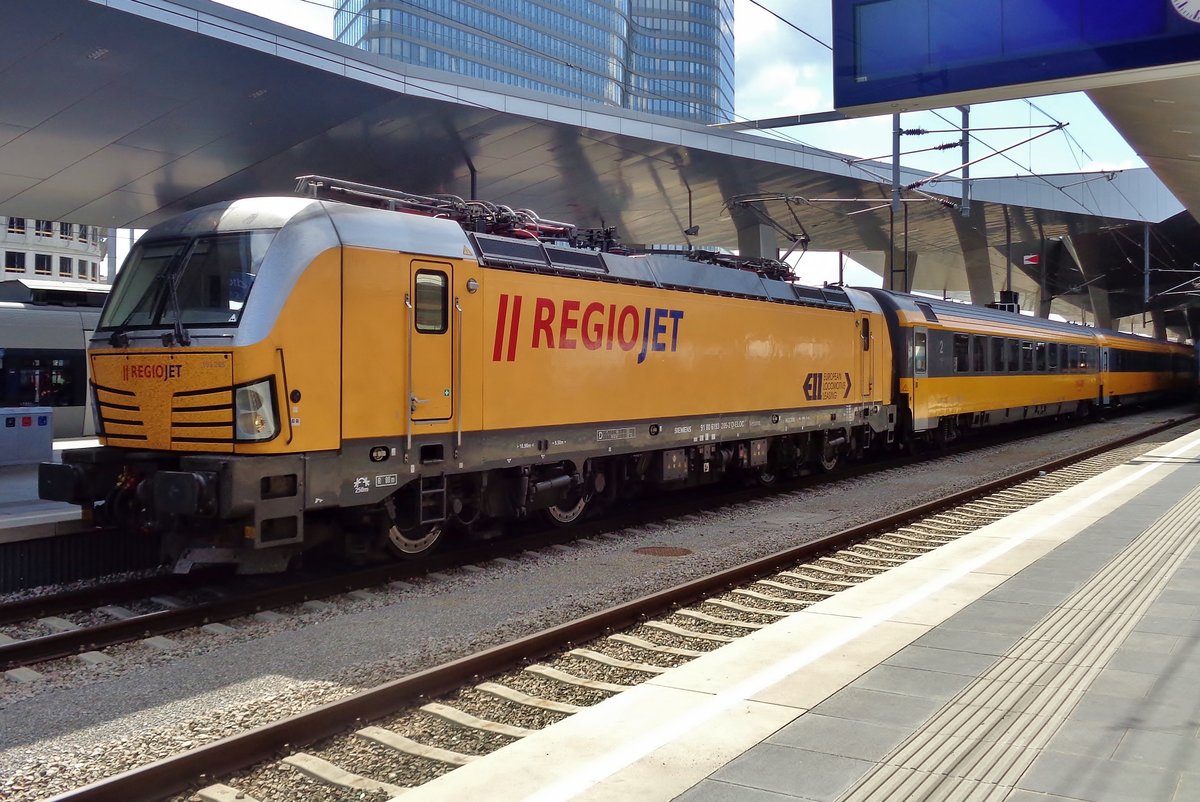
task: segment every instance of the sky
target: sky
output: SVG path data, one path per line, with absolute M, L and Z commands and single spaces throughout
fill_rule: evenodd
M 832 53 L 820 43 L 831 43 L 831 3 L 827 0 L 735 0 L 735 119 L 760 119 L 832 110 Z M 1068 127 L 972 166 L 972 177 L 1128 169 L 1145 166 L 1082 92 L 1062 95 L 972 106 L 971 127 L 1046 125 L 1064 121 Z M 833 151 L 862 157 L 891 156 L 891 118 L 887 116 L 779 129 L 774 136 Z M 334 0 L 216 0 L 220 3 L 331 38 Z M 956 168 L 960 160 L 956 150 L 902 156 L 904 166 L 937 172 Z M 836 277 L 836 258 L 811 258 L 802 263 L 801 279 L 815 284 Z M 980 132 L 977 137 L 992 148 L 1003 149 L 1029 138 L 1038 129 Z M 934 112 L 914 112 L 900 117 L 903 128 L 950 128 Z M 956 133 L 904 138 L 903 151 L 927 148 L 959 137 Z M 872 273 L 853 271 L 850 280 L 879 281 Z M 940 113 L 956 125 L 961 118 L 956 109 Z M 986 146 L 972 145 L 972 160 L 987 153 Z M 813 262 L 815 273 L 806 270 Z

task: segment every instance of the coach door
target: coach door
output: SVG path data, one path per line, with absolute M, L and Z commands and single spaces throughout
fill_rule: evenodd
M 922 327 L 913 327 L 912 332 L 911 357 L 912 387 L 910 402 L 910 408 L 915 412 L 917 408 L 917 397 L 921 382 L 928 377 L 928 336 L 927 329 Z
M 448 264 L 413 260 L 410 293 L 406 299 L 409 345 L 409 391 L 411 420 L 415 422 L 448 420 L 453 416 L 454 392 L 454 324 L 452 266 Z

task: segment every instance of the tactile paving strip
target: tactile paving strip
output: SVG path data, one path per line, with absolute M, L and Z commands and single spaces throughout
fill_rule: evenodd
M 900 799 L 985 801 L 1005 799 L 1127 636 L 1200 540 L 1200 491 L 1198 487 L 1133 541 L 1090 580 L 1032 628 L 1014 647 L 954 698 L 840 798 L 844 802 L 871 802 Z M 1042 709 L 1056 712 L 1042 716 Z

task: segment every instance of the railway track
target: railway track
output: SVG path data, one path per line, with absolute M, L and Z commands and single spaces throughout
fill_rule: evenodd
M 785 616 L 1097 474 L 1129 458 L 1128 445 L 1179 424 L 1175 423 L 1067 458 L 1057 460 L 939 500 L 567 623 L 126 773 L 62 795 L 56 800 L 151 800 L 173 793 L 206 800 L 306 798 L 316 787 L 392 794 L 426 781 L 602 699 Z
M 563 544 L 662 519 L 755 501 L 775 494 L 905 466 L 937 455 L 920 456 L 894 455 L 850 465 L 831 475 L 817 473 L 766 487 L 719 486 L 665 496 L 568 529 L 535 529 L 502 539 L 443 553 L 417 563 L 389 563 L 306 578 L 268 577 L 255 581 L 230 577 L 219 570 L 198 571 L 188 575 L 160 575 L 46 595 L 0 604 L 0 672 L 26 668 L 47 661 L 80 655 L 92 662 L 106 662 L 101 649 L 142 640 L 160 652 L 174 648 L 168 634 L 204 627 L 216 634 L 229 633 L 220 626 L 225 622 L 295 605 L 320 604 L 323 599 L 398 582 L 411 582 L 428 575 Z M 1012 440 L 1010 432 L 1006 437 L 978 437 L 945 452 L 961 453 Z M 1047 427 L 1033 425 L 1022 430 L 1022 438 L 1035 437 Z

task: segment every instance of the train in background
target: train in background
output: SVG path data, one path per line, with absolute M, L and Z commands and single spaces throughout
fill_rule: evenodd
M 50 279 L 15 278 L 0 280 L 0 407 L 44 406 L 53 408 L 53 435 L 55 439 L 91 437 L 95 432 L 88 380 L 86 346 L 97 324 L 108 287 L 91 283 Z
M 643 492 L 749 476 L 766 483 L 802 469 L 828 470 L 873 450 L 952 440 L 971 429 L 1040 417 L 1065 417 L 1190 391 L 1196 382 L 1194 351 L 1185 346 L 879 290 L 799 286 L 784 263 L 706 255 L 689 258 L 615 254 L 610 231 L 583 231 L 523 210 L 447 196 L 421 196 L 311 176 L 301 179 L 296 197 L 251 198 L 202 207 L 154 227 L 136 244 L 119 275 L 88 348 L 101 448 L 73 450 L 39 469 L 40 496 L 83 505 L 98 520 L 157 534 L 179 570 L 201 563 L 234 562 L 244 571 L 279 570 L 319 543 L 334 541 L 353 554 L 421 558 L 450 538 L 491 536 L 501 521 L 537 514 L 566 526 L 591 509 Z

